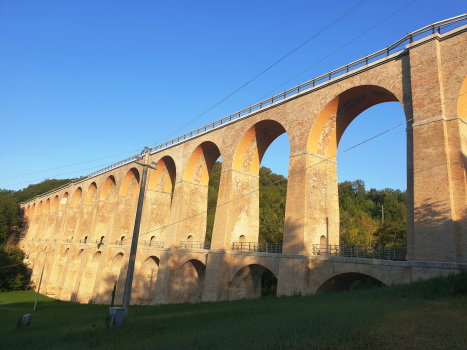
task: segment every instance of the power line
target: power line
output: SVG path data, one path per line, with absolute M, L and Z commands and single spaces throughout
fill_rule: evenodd
M 74 166 L 91 162 L 95 161 L 114 157 L 122 155 L 139 151 L 140 150 L 132 150 L 134 151 L 130 151 L 100 158 L 98 158 L 73 164 L 68 165 L 49 169 L 34 172 L 18 175 L 12 176 L 10 177 L 0 178 L 0 180 L 2 180 L 20 177 L 46 172 L 50 171 L 64 168 Z
M 367 30 L 334 51 L 320 60 L 316 62 L 287 81 L 269 92 L 257 100 L 256 99 L 255 103 L 263 99 L 271 94 L 278 89 L 287 84 L 313 67 L 325 60 L 339 51 L 350 44 L 364 35 L 381 24 L 401 11 L 412 4 L 418 0 L 413 0 L 408 4 L 404 6 L 372 27 Z
M 301 44 L 291 51 L 257 75 L 215 104 L 200 114 L 171 133 L 159 141 L 154 144 L 157 144 L 163 141 L 182 130 L 182 129 L 191 124 L 212 110 L 242 89 L 256 79 L 279 63 L 292 54 L 316 38 L 339 22 L 370 1 L 371 0 L 362 0 L 357 4 L 349 10 L 332 22 Z
M 249 84 L 288 57 L 316 38 L 360 8 L 371 0 L 362 0 L 332 22 L 319 31 L 288 53 L 244 84 L 240 87 L 193 119 L 158 141 L 154 144 L 158 144 L 167 139 L 206 114 L 229 98 Z M 87 161 L 50 169 L 19 175 L 2 178 L 0 180 L 15 178 L 59 169 L 87 163 L 133 152 L 137 152 L 140 150 L 134 150 L 106 157 L 99 158 Z M 18 184 L 6 185 L 8 186 L 12 186 L 28 182 L 23 182 Z M 37 181 L 36 179 L 31 181 Z M 84 169 L 83 171 L 88 169 Z

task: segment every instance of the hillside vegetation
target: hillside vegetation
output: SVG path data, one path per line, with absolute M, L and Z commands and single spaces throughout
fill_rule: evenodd
M 343 182 L 338 185 L 340 212 L 341 243 L 348 245 L 372 245 L 405 247 L 407 243 L 406 227 L 407 223 L 406 193 L 399 190 L 388 189 L 380 190 L 372 189 L 366 192 L 364 183 L 361 179 L 352 182 L 348 181 Z M 259 195 L 259 209 L 260 215 L 259 242 L 281 243 L 283 239 L 287 186 L 287 180 L 284 176 L 273 173 L 268 167 L 261 167 L 259 174 L 259 184 L 260 188 Z M 208 211 L 207 220 L 207 231 L 206 238 L 209 242 L 212 236 L 221 170 L 221 162 L 216 162 L 212 170 L 209 182 L 208 197 L 208 208 L 215 208 Z M 384 206 L 384 224 L 382 220 L 381 206 Z

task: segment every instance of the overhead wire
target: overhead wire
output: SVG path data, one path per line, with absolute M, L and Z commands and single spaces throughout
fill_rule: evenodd
M 343 14 L 292 50 L 268 67 L 254 77 L 221 100 L 191 120 L 155 143 L 156 145 L 169 138 L 197 120 L 228 99 L 249 84 L 258 78 L 272 68 L 291 55 L 338 23 L 369 2 L 371 0 L 361 0 L 361 1 L 348 10 Z M 130 153 L 140 151 L 139 148 L 138 150 L 130 151 L 110 156 L 98 158 L 91 160 L 73 164 L 39 171 L 30 173 L 1 178 L 0 180 L 8 179 L 46 172 L 82 164 Z M 37 180 L 32 180 L 15 184 L 6 185 L 6 187 L 27 183 L 33 181 L 39 181 Z M 89 169 L 84 169 L 74 172 L 84 171 Z M 63 175 L 54 175 L 58 177 Z M 64 175 L 70 174 L 68 173 Z
M 293 77 L 277 87 L 272 90 L 255 101 L 254 104 L 262 100 L 271 94 L 275 91 L 287 84 L 318 64 L 327 59 L 342 49 L 358 39 L 367 33 L 383 23 L 398 13 L 412 4 L 418 0 L 414 0 L 409 3 L 396 11 L 375 25 L 348 42 L 318 61 L 313 64 Z

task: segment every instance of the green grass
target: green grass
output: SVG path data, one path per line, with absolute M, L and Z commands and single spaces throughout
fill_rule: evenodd
M 307 297 L 271 297 L 248 301 L 149 306 L 131 306 L 128 320 L 120 327 L 106 327 L 105 320 L 108 313 L 108 305 L 85 305 L 55 300 L 40 295 L 37 312 L 32 311 L 35 295 L 32 291 L 0 293 L 0 349 L 119 349 L 123 348 L 140 349 L 371 349 L 466 349 L 467 343 L 467 273 L 399 286 L 386 287 Z M 30 326 L 17 327 L 17 321 L 26 313 L 32 313 L 32 322 Z

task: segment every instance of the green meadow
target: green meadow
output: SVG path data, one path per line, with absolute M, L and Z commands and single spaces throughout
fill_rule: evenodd
M 36 293 L 29 291 L 0 293 L 0 349 L 236 349 L 465 349 L 467 345 L 467 273 L 398 286 L 380 287 L 317 296 L 269 297 L 253 300 L 191 304 L 143 306 L 131 306 L 128 318 L 122 326 L 107 326 L 108 305 L 86 305 L 70 302 L 64 302 L 40 296 L 37 310 L 32 312 Z M 31 326 L 20 326 L 21 317 L 27 313 L 32 313 Z

